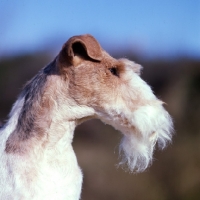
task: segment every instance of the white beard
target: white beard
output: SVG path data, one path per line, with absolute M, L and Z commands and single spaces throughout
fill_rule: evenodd
M 134 132 L 125 132 L 119 147 L 121 159 L 120 165 L 124 166 L 128 166 L 128 169 L 132 172 L 141 172 L 145 170 L 151 163 L 153 157 L 153 153 L 154 149 L 156 143 L 158 143 L 159 148 L 164 148 L 171 140 L 172 135 L 171 134 L 173 131 L 173 127 L 171 118 L 161 105 L 156 107 L 150 106 L 145 106 L 140 108 L 134 113 L 133 122 L 136 128 Z M 152 109 L 153 113 L 151 111 Z

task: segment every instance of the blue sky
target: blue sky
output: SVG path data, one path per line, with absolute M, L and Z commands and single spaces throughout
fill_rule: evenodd
M 146 56 L 167 56 L 186 55 L 200 58 L 200 0 L 120 0 L 103 0 L 99 1 L 91 0 L 86 1 L 76 0 L 18 0 L 0 0 L 0 57 L 7 54 L 19 54 L 44 49 L 57 53 L 65 41 L 71 36 L 85 33 L 89 33 L 95 36 L 107 51 L 128 49 L 139 53 Z

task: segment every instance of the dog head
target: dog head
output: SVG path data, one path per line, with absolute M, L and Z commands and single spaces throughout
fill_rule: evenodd
M 122 157 L 120 164 L 127 165 L 130 171 L 144 171 L 152 160 L 153 152 L 156 142 L 163 149 L 171 139 L 173 128 L 172 120 L 170 116 L 163 106 L 163 102 L 156 98 L 148 84 L 141 79 L 140 74 L 142 66 L 126 59 L 116 59 L 112 57 L 105 51 L 102 48 L 95 38 L 90 35 L 82 35 L 70 38 L 64 45 L 58 56 L 56 61 L 60 74 L 66 82 L 66 94 L 73 102 L 72 104 L 77 106 L 76 113 L 72 113 L 81 123 L 84 119 L 95 117 L 111 125 L 118 130 L 122 132 L 123 138 L 120 144 L 120 150 Z M 81 112 L 84 107 L 87 112 Z

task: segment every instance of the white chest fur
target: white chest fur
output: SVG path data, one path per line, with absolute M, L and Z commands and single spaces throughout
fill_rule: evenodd
M 1 175 L 0 184 L 0 199 L 27 200 L 29 199 L 34 200 L 53 200 L 57 199 L 62 200 L 66 199 L 71 200 L 79 199 L 80 194 L 81 190 L 82 180 L 82 174 L 80 169 L 77 163 L 76 157 L 73 150 L 71 145 L 65 148 L 66 152 L 60 151 L 57 149 L 52 150 L 48 149 L 42 154 L 39 152 L 35 152 L 35 155 L 27 156 L 29 157 L 8 155 L 6 156 L 2 155 L 1 160 L 5 164 L 2 166 L 1 164 L 0 177 Z

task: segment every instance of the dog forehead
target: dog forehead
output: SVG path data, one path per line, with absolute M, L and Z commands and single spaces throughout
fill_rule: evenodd
M 144 68 L 139 64 L 135 63 L 135 62 L 130 60 L 126 58 L 121 58 L 117 59 L 113 57 L 108 53 L 104 50 L 103 51 L 103 57 L 102 62 L 107 63 L 107 66 L 112 67 L 117 67 L 122 69 L 127 68 L 127 70 L 131 70 L 139 75 L 140 75 L 141 71 Z
M 103 50 L 103 54 L 102 52 L 103 56 L 102 63 L 107 67 L 118 67 L 124 65 L 124 63 L 119 59 L 117 59 L 111 56 L 110 54 Z

